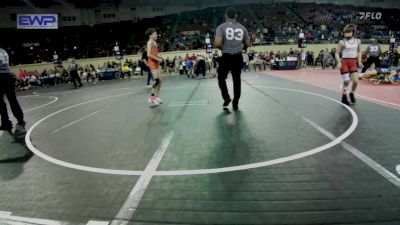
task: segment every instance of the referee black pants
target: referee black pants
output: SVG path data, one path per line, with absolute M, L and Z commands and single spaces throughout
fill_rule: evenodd
M 196 76 L 198 76 L 200 75 L 201 72 L 203 76 L 204 77 L 206 73 L 206 68 L 205 61 L 203 60 L 199 60 L 199 61 L 196 68 Z
M 77 83 L 76 82 L 78 81 L 79 86 L 82 86 L 81 80 L 79 76 L 78 71 L 77 71 L 74 70 L 70 72 L 71 80 L 73 83 L 75 88 L 77 87 Z
M 8 115 L 7 108 L 6 104 L 4 100 L 4 96 L 6 96 L 10 104 L 11 110 L 13 114 L 18 121 L 22 123 L 24 121 L 24 117 L 23 112 L 17 100 L 15 90 L 15 81 L 16 81 L 13 75 L 9 74 L 0 74 L 0 109 L 1 121 L 1 125 L 6 126 L 11 126 L 11 122 Z
M 380 67 L 380 61 L 379 57 L 372 57 L 370 56 L 365 63 L 364 67 L 363 67 L 361 72 L 364 73 L 372 64 L 373 62 L 375 65 L 375 67 Z
M 231 71 L 233 82 L 234 96 L 233 100 L 233 104 L 236 105 L 238 104 L 241 93 L 241 71 L 243 62 L 242 53 L 237 53 L 239 54 L 223 54 L 221 58 L 220 58 L 218 70 L 218 82 L 222 97 L 225 100 L 230 99 L 226 83 L 227 76 Z

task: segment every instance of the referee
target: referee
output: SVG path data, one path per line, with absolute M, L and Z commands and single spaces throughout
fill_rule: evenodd
M 367 47 L 366 52 L 368 54 L 368 58 L 361 72 L 364 73 L 372 64 L 373 62 L 375 65 L 375 67 L 380 67 L 380 61 L 379 57 L 381 56 L 382 51 L 377 39 L 373 37 L 372 44 Z
M 0 107 L 1 123 L 0 130 L 11 131 L 12 127 L 13 127 L 8 115 L 6 103 L 4 101 L 4 96 L 6 96 L 10 104 L 11 110 L 13 114 L 18 121 L 17 128 L 24 130 L 25 128 L 25 124 L 23 112 L 20 106 L 16 97 L 15 88 L 15 76 L 11 73 L 9 65 L 9 57 L 6 51 L 0 48 Z
M 82 86 L 82 85 L 80 77 L 78 73 L 78 69 L 79 65 L 75 62 L 75 59 L 72 59 L 69 68 L 71 81 L 73 82 L 74 86 L 74 88 L 77 88 L 77 84 L 76 82 L 77 80 L 80 87 Z
M 241 78 L 240 80 L 242 66 L 243 64 L 242 51 L 247 49 L 250 45 L 250 41 L 248 32 L 245 27 L 236 21 L 237 13 L 236 8 L 230 7 L 225 10 L 225 20 L 227 21 L 216 28 L 215 47 L 221 49 L 222 53 L 222 57 L 220 58 L 218 72 L 218 82 L 224 102 L 222 107 L 226 109 L 231 101 L 226 84 L 227 75 L 231 72 L 233 80 L 234 97 L 233 99 L 232 106 L 234 110 L 238 110 L 238 105 L 241 92 Z

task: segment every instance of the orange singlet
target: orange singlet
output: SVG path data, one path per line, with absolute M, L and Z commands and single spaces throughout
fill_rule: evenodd
M 149 58 L 148 61 L 148 63 L 150 70 L 154 71 L 159 70 L 159 62 L 151 58 Z M 151 55 L 158 57 L 158 48 L 152 48 L 151 51 Z

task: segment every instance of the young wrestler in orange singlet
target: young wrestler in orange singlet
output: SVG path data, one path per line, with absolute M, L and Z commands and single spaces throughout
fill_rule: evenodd
M 157 32 L 154 28 L 150 28 L 146 31 L 146 35 L 149 39 L 147 43 L 147 53 L 149 69 L 150 69 L 153 75 L 155 82 L 152 87 L 151 95 L 149 99 L 147 100 L 153 105 L 157 105 L 162 104 L 162 101 L 160 97 L 159 98 L 162 80 L 160 68 L 160 64 L 163 60 L 162 58 L 158 56 L 157 36 Z

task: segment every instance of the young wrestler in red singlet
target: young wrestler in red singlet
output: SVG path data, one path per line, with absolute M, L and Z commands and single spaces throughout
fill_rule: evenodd
M 344 33 L 345 39 L 339 41 L 338 52 L 337 50 L 336 57 L 337 61 L 339 62 L 337 66 L 340 70 L 343 82 L 341 86 L 342 94 L 342 103 L 348 105 L 350 104 L 347 98 L 347 90 L 350 83 L 352 81 L 351 91 L 349 94 L 350 100 L 353 104 L 356 102 L 354 93 L 357 87 L 358 81 L 358 67 L 362 66 L 361 59 L 361 43 L 360 39 L 355 38 L 356 30 L 356 25 L 352 24 L 347 24 L 344 29 Z

